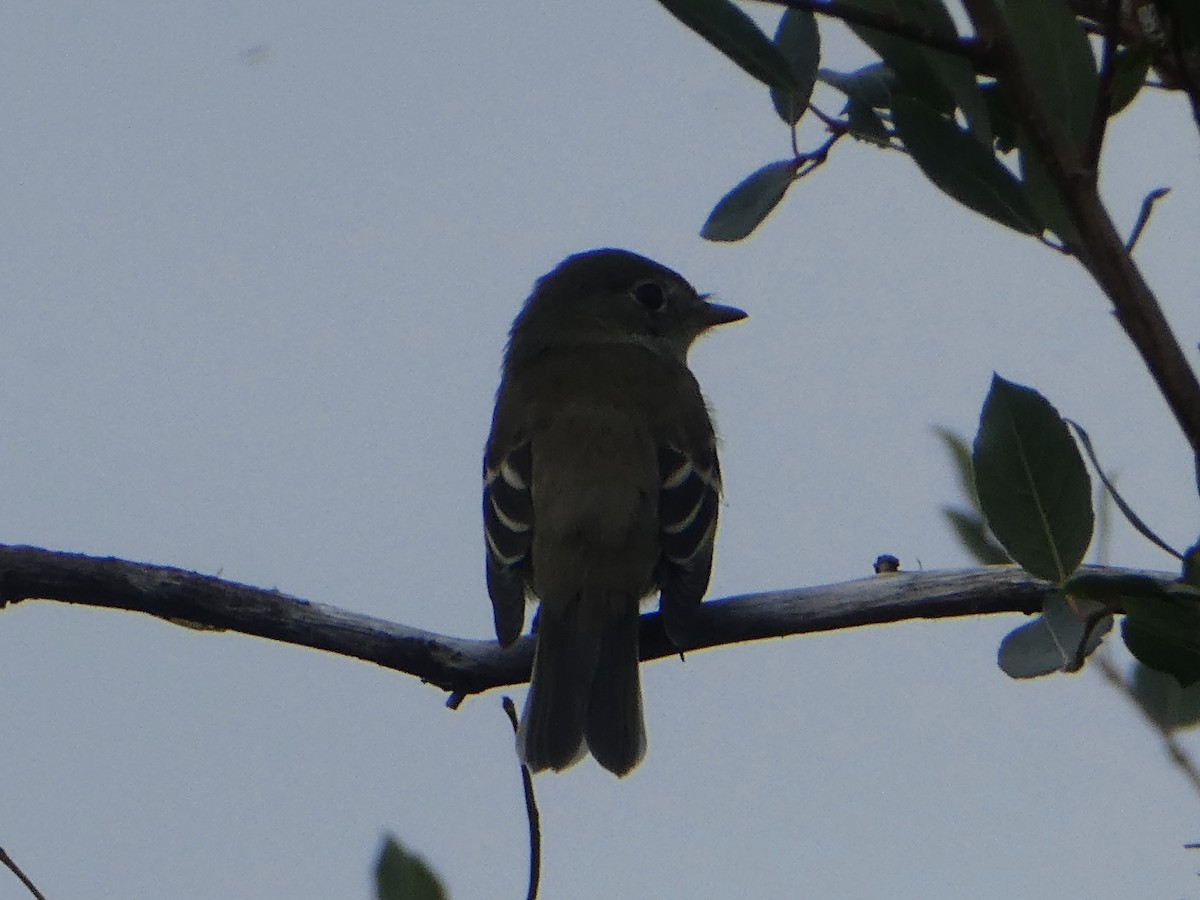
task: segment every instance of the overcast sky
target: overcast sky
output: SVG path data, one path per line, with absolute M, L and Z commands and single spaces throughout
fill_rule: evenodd
M 1184 442 L 1101 296 L 1071 261 L 960 208 L 927 185 L 907 157 L 845 142 L 750 241 L 731 246 L 702 242 L 697 231 L 720 194 L 761 164 L 788 155 L 788 139 L 763 89 L 651 3 L 148 3 L 9 5 L 0 37 L 0 304 L 0 540 L 179 566 L 458 636 L 491 637 L 479 517 L 479 464 L 507 328 L 534 279 L 576 250 L 613 244 L 650 254 L 751 316 L 699 345 L 692 359 L 722 433 L 726 495 L 710 597 L 863 578 L 884 551 L 911 569 L 970 565 L 939 515 L 958 485 L 931 425 L 972 433 L 992 372 L 1036 387 L 1086 428 L 1132 504 L 1169 540 L 1184 547 L 1196 537 L 1196 496 Z M 873 628 L 712 650 L 643 667 L 650 749 L 645 764 L 621 782 L 591 763 L 541 778 L 545 898 L 649 897 L 1046 898 L 1200 897 L 1200 802 L 1133 709 L 1094 672 L 1016 684 L 995 668 L 995 648 L 1018 616 Z M 363 663 L 243 636 L 196 632 L 136 615 L 28 601 L 1 613 L 0 841 L 50 898 L 366 898 L 380 836 L 389 831 L 434 864 L 457 899 L 524 896 L 526 827 L 509 726 L 495 691 L 448 712 L 438 689 Z M 1127 231 L 1147 190 L 1169 185 L 1137 254 L 1191 357 L 1200 331 L 1197 134 L 1179 97 L 1152 96 L 1118 120 L 1105 159 L 1104 194 Z M 1112 539 L 1113 562 L 1168 570 L 1172 563 L 1120 524 Z M 855 39 L 827 27 L 825 65 L 848 70 L 868 60 Z M 0 898 L 25 895 L 0 871 Z

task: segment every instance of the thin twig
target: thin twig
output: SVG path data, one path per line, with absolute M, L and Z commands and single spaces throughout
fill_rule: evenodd
M 1063 420 L 1073 429 L 1109 495 L 1133 528 L 1149 541 L 1176 559 L 1182 561 L 1184 556 L 1161 538 L 1142 520 L 1120 494 L 1101 466 L 1088 433 L 1078 422 L 1068 418 Z
M 1056 251 L 1063 255 L 1070 256 L 1074 255 L 1072 249 L 1062 242 L 1049 238 L 1048 239 L 1044 234 L 1036 236 L 1037 240 L 1049 249 Z
M 530 849 L 529 878 L 527 900 L 536 900 L 540 878 L 540 819 L 535 798 L 531 775 L 527 766 L 520 764 L 529 829 Z M 515 735 L 519 729 L 519 724 L 515 706 L 510 697 L 504 696 L 502 700 L 502 706 L 509 718 Z
M 1064 667 L 1064 671 L 1073 673 L 1082 670 L 1089 655 L 1089 644 L 1093 635 L 1098 627 L 1107 621 L 1111 624 L 1112 611 L 1106 608 L 1091 613 L 1084 619 L 1083 626 L 1079 640 L 1070 660 Z
M 839 119 L 830 115 L 811 103 L 809 109 L 826 127 L 829 132 L 838 137 L 853 133 L 849 120 Z M 895 142 L 895 136 L 893 132 L 887 132 L 886 137 L 888 142 L 883 144 L 874 144 L 882 149 L 891 149 L 904 153 L 908 151 L 900 144 Z M 890 118 L 886 113 L 882 113 L 880 117 L 884 122 L 891 122 Z
M 799 179 L 807 175 L 826 162 L 830 151 L 835 144 L 845 135 L 845 131 L 832 134 L 817 150 L 797 155 L 796 161 L 797 165 L 795 179 Z
M 850 129 L 848 123 L 831 116 L 823 111 L 815 105 L 810 103 L 808 108 L 816 117 L 822 121 L 831 132 Z
M 0 863 L 4 864 L 22 883 L 37 900 L 46 900 L 46 898 L 16 864 L 2 847 L 0 847 Z
M 1160 187 L 1148 193 L 1144 199 L 1135 224 L 1126 243 L 1126 248 L 1131 254 L 1150 217 L 1155 203 L 1170 192 L 1170 188 Z

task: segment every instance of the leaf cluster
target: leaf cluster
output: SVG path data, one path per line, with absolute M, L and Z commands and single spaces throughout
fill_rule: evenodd
M 740 241 L 759 227 L 795 183 L 825 163 L 843 136 L 909 155 L 929 182 L 966 208 L 1079 259 L 1115 305 L 1118 319 L 1140 352 L 1200 460 L 1200 386 L 1130 255 L 1159 190 L 1149 193 L 1133 235 L 1120 242 L 1097 194 L 1099 165 L 1109 122 L 1138 97 L 1157 72 L 1158 86 L 1186 93 L 1200 128 L 1200 5 L 1188 0 L 962 0 L 976 33 L 961 35 L 943 0 L 775 0 L 786 7 L 771 38 L 729 0 L 659 0 L 671 13 L 768 88 L 774 111 L 790 131 L 792 154 L 760 167 L 720 199 L 700 233 L 711 240 Z M 1036 391 L 995 376 L 970 457 L 944 435 L 969 477 L 971 508 L 946 511 L 956 531 L 981 561 L 1011 560 L 1061 588 L 1038 619 L 1010 633 L 1000 648 L 1000 665 L 1015 678 L 1079 669 L 1120 613 L 1122 639 L 1139 660 L 1187 685 L 1200 682 L 1200 588 L 1195 567 L 1158 537 L 1132 512 L 1100 469 L 1085 431 L 1067 421 Z M 1184 562 L 1182 578 L 1165 584 L 1146 578 L 1119 578 L 1079 571 L 1094 530 L 1091 481 L 1079 447 L 1084 447 L 1117 506 L 1142 534 Z M 823 65 L 818 17 L 842 21 L 879 59 L 868 66 L 845 72 Z M 826 135 L 813 150 L 799 150 L 798 126 L 814 119 Z M 834 115 L 820 109 L 813 100 L 816 85 L 829 87 L 843 103 Z
M 791 132 L 791 155 L 760 166 L 719 200 L 700 232 L 704 238 L 732 242 L 749 236 L 780 203 L 792 185 L 826 161 L 834 144 L 845 134 L 877 147 L 909 154 L 930 183 L 965 207 L 1066 252 L 1076 252 L 1080 238 L 1049 173 L 1038 142 L 1018 113 L 1024 98 L 998 71 L 996 47 L 983 38 L 960 35 L 943 0 L 813 0 L 789 2 L 770 38 L 731 0 L 659 0 L 667 10 L 767 88 L 774 111 Z M 1063 0 L 1004 0 L 1003 12 L 1047 113 L 1084 167 L 1098 160 L 1107 122 L 1131 103 L 1147 83 L 1151 67 L 1163 63 L 1161 27 L 1135 28 L 1096 19 L 1102 10 L 1075 11 Z M 815 12 L 844 22 L 879 60 L 850 72 L 822 66 L 820 30 Z M 803 121 L 816 119 L 827 135 L 811 150 L 799 150 L 796 131 Z M 842 106 L 832 115 L 813 103 L 814 87 L 822 83 L 842 97 Z M 1173 14 L 1182 24 L 1172 30 L 1200 49 L 1189 14 Z
M 1028 571 L 1059 585 L 1062 590 L 1047 601 L 1041 615 L 1009 633 L 999 646 L 998 665 L 1014 679 L 1078 670 L 1111 629 L 1114 615 L 1123 614 L 1121 637 L 1138 662 L 1127 688 L 1153 722 L 1165 730 L 1200 724 L 1200 592 L 1194 564 L 1200 553 L 1195 547 L 1184 556 L 1173 550 L 1137 516 L 1102 470 L 1086 431 L 1063 417 L 1036 391 L 994 375 L 972 448 L 948 430 L 938 432 L 958 470 L 967 507 L 943 509 L 965 548 L 982 563 L 1016 561 Z M 1111 574 L 1080 568 L 1095 531 L 1091 480 L 1079 449 L 1083 447 L 1111 499 L 1138 532 L 1184 562 L 1180 579 L 1164 581 L 1137 574 Z

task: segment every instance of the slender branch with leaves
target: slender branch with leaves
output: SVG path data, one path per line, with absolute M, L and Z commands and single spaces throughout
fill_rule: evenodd
M 1182 0 L 961 0 L 975 33 L 962 35 L 943 0 L 771 0 L 785 8 L 773 37 L 766 36 L 740 7 L 726 0 L 659 0 L 671 13 L 768 88 L 774 109 L 789 130 L 793 156 L 761 167 L 720 199 L 700 233 L 712 240 L 740 240 L 759 228 L 796 183 L 815 169 L 794 135 L 808 113 L 831 136 L 820 147 L 820 163 L 828 165 L 833 138 L 846 134 L 878 147 L 908 153 L 931 184 L 963 206 L 1076 259 L 1096 284 L 1172 412 L 1200 470 L 1200 383 L 1132 252 L 1164 187 L 1149 188 L 1137 224 L 1129 236 L 1120 236 L 1100 194 L 1100 167 L 1110 122 L 1150 84 L 1187 94 L 1195 115 L 1200 79 L 1200 5 Z M 1078 669 L 1120 614 L 1123 641 L 1140 661 L 1187 684 L 1200 682 L 1200 583 L 1194 562 L 1200 551 L 1177 552 L 1156 536 L 1150 539 L 1184 564 L 1178 579 L 1079 570 L 1094 530 L 1090 477 L 1078 448 L 1082 445 L 1095 464 L 1095 451 L 1082 428 L 1063 419 L 1039 392 L 996 376 L 985 403 L 971 456 L 973 476 L 968 493 L 981 512 L 950 510 L 950 522 L 982 561 L 1009 559 L 1060 589 L 1046 598 L 1040 618 L 1012 632 L 1000 648 L 1000 666 L 1016 678 Z M 847 26 L 879 59 L 850 72 L 822 66 L 820 29 L 831 22 Z M 816 109 L 812 97 L 818 83 L 845 97 L 836 117 Z M 1100 473 L 1120 508 L 1143 535 L 1153 535 Z

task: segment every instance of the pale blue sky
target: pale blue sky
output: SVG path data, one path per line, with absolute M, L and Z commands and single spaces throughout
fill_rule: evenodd
M 896 553 L 907 568 L 967 565 L 938 512 L 958 485 L 930 425 L 971 432 L 993 371 L 1039 389 L 1087 429 L 1135 507 L 1178 546 L 1195 538 L 1196 504 L 1187 453 L 1170 417 L 1094 288 L 1070 261 L 959 208 L 925 183 L 908 159 L 848 142 L 744 245 L 709 245 L 696 234 L 718 196 L 762 163 L 787 155 L 788 140 L 763 90 L 649 1 L 600 4 L 496 3 L 11 4 L 0 36 L 2 391 L 0 395 L 0 540 L 182 566 L 455 635 L 490 636 L 478 510 L 479 465 L 506 329 L 534 279 L 571 251 L 612 244 L 652 255 L 751 316 L 705 341 L 692 357 L 722 432 L 727 495 L 710 596 L 861 578 L 880 552 Z M 1200 804 L 1136 714 L 1095 672 L 1015 684 L 995 668 L 995 647 L 1018 617 L 884 627 L 716 650 L 643 668 L 650 746 L 646 764 L 620 783 L 591 763 L 541 779 L 546 898 L 650 897 L 999 898 L 1199 897 Z M 5 689 L 0 695 L 0 840 L 51 898 L 366 897 L 379 837 L 388 830 L 433 862 L 459 900 L 524 895 L 525 823 L 508 724 L 494 692 L 449 713 L 438 690 L 358 662 L 240 636 L 198 633 L 144 617 L 30 601 L 0 613 Z M 1147 190 L 1170 184 L 1137 254 L 1186 346 L 1200 334 L 1196 132 L 1177 97 L 1149 97 L 1118 121 L 1106 159 L 1105 194 L 1126 230 Z M 1117 562 L 1162 569 L 1170 563 L 1121 526 L 1112 541 Z M 826 65 L 849 69 L 867 59 L 854 39 L 826 28 Z M 0 898 L 24 895 L 0 872 Z

